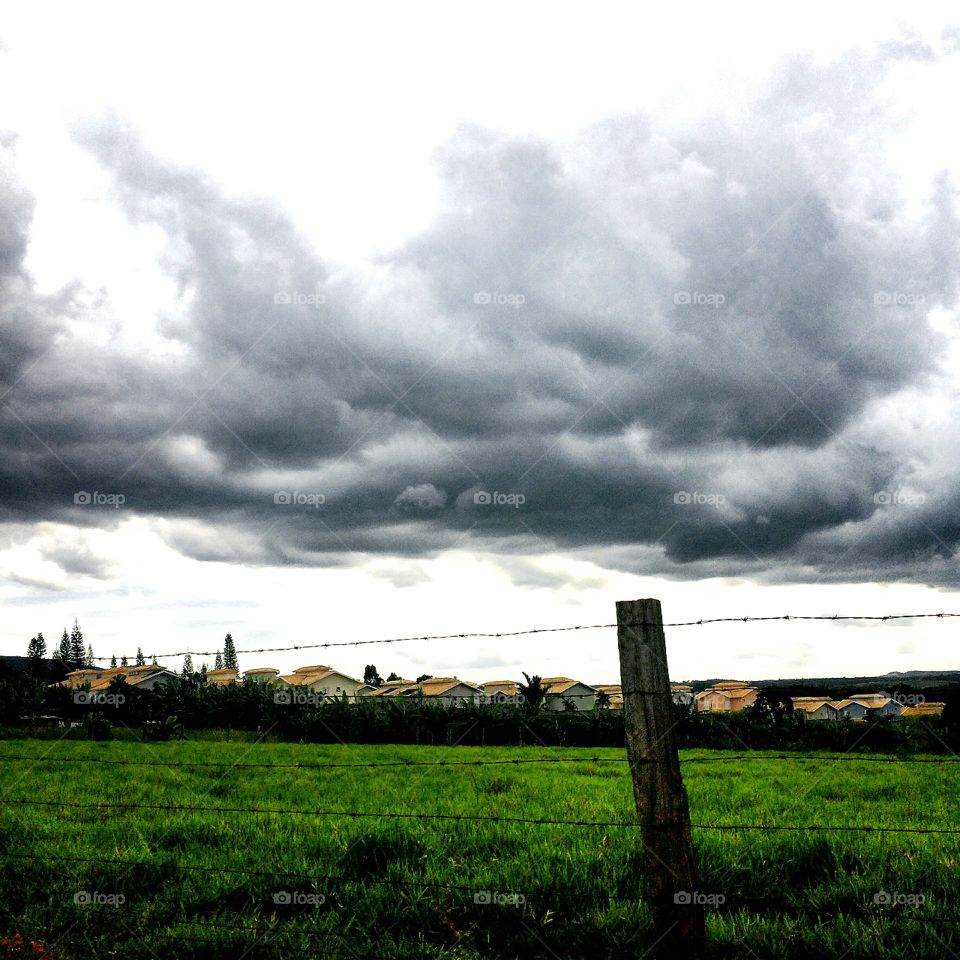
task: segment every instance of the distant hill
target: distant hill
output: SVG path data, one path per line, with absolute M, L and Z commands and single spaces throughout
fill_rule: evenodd
M 7 678 L 12 679 L 22 675 L 29 675 L 31 671 L 31 660 L 27 656 L 5 655 L 0 655 L 0 678 Z M 61 662 L 50 657 L 44 660 L 47 670 L 47 675 L 50 680 L 58 680 L 65 676 L 66 671 Z
M 4 655 L 0 657 L 0 669 L 5 668 L 12 671 L 23 672 L 30 672 L 31 659 L 26 656 Z M 48 658 L 45 662 L 51 667 L 54 661 Z

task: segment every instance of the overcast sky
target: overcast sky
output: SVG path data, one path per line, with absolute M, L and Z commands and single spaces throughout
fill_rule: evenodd
M 956 89 L 960 88 L 960 30 L 946 5 L 715 6 L 378 4 L 229 6 L 28 3 L 6 7 L 0 41 L 0 653 L 21 653 L 38 629 L 52 645 L 76 616 L 98 655 L 216 650 L 228 629 L 243 648 L 613 621 L 615 600 L 659 596 L 668 621 L 714 616 L 959 611 L 960 473 Z M 739 624 L 667 631 L 672 676 L 755 678 L 960 668 L 956 622 L 918 621 L 893 625 Z M 328 662 L 349 673 L 454 674 L 477 681 L 534 672 L 615 683 L 619 676 L 613 630 L 501 641 L 461 640 L 240 657 L 242 667 Z

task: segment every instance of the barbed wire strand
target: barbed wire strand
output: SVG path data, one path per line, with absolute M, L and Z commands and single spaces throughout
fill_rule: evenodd
M 657 623 L 652 621 L 629 621 L 622 624 L 612 623 L 599 623 L 549 627 L 540 627 L 509 631 L 472 631 L 441 634 L 418 635 L 371 640 L 343 641 L 260 648 L 237 649 L 236 654 L 267 653 L 326 648 L 455 639 L 492 639 L 551 633 L 614 628 L 621 626 L 660 626 L 664 628 L 675 628 L 729 622 L 812 621 L 889 621 L 907 619 L 935 618 L 939 619 L 960 617 L 960 613 L 952 612 L 873 615 L 799 615 L 739 616 L 703 618 L 696 620 Z M 144 654 L 144 657 L 213 656 L 222 651 L 185 650 L 176 652 Z M 94 660 L 105 661 L 113 658 L 95 655 Z M 135 660 L 136 656 L 126 655 L 126 660 Z
M 82 757 L 32 756 L 0 754 L 0 761 L 15 761 L 31 763 L 79 763 L 90 762 L 109 765 L 168 768 L 194 768 L 285 770 L 296 769 L 306 770 L 400 768 L 415 767 L 466 767 L 592 763 L 629 764 L 628 757 L 566 757 L 520 758 L 492 760 L 447 760 L 425 761 L 404 760 L 361 763 L 234 763 L 218 761 L 184 761 L 170 762 L 159 760 L 147 761 L 103 758 L 95 756 Z M 742 754 L 720 757 L 680 757 L 680 764 L 774 761 L 817 762 L 874 762 L 891 764 L 910 763 L 960 765 L 960 757 L 894 757 L 844 754 L 824 756 L 809 756 L 781 753 L 773 755 Z M 671 763 L 669 760 L 638 758 L 635 763 Z
M 288 808 L 232 807 L 210 807 L 198 805 L 147 804 L 124 802 L 83 803 L 78 801 L 57 801 L 20 798 L 0 798 L 0 804 L 67 808 L 76 809 L 162 810 L 171 813 L 234 813 L 268 815 L 289 815 L 375 819 L 379 818 L 430 821 L 516 823 L 567 827 L 640 828 L 671 829 L 681 825 L 674 823 L 643 824 L 633 821 L 608 821 L 562 820 L 486 815 L 454 814 L 430 814 L 410 812 L 317 810 Z M 825 831 L 960 835 L 960 828 L 947 828 L 829 825 L 700 824 L 691 822 L 690 827 L 704 830 Z

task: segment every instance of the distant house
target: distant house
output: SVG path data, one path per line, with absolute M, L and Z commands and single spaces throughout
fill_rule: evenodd
M 852 700 L 848 698 L 835 702 L 835 706 L 840 713 L 841 717 L 852 720 L 864 720 L 868 715 L 870 707 L 861 702 Z
M 412 698 L 417 697 L 448 706 L 479 702 L 484 693 L 483 687 L 453 677 L 439 677 L 426 679 L 418 683 L 407 680 L 389 681 L 379 688 L 370 691 L 364 696 L 386 700 L 400 698 Z
M 278 669 L 270 667 L 259 667 L 249 669 L 244 671 L 244 679 L 256 682 L 264 682 L 281 680 L 280 673 Z
M 793 697 L 791 700 L 794 710 L 809 720 L 834 720 L 841 719 L 841 714 L 835 703 L 825 697 Z
M 684 684 L 671 684 L 672 700 L 674 704 L 688 706 L 693 703 L 693 692 L 691 686 Z
M 420 695 L 433 702 L 438 702 L 448 706 L 458 706 L 470 703 L 478 703 L 480 697 L 484 695 L 484 691 L 480 686 L 452 677 L 444 678 L 429 678 L 415 685 L 415 690 L 406 689 L 399 696 L 415 696 Z
M 501 694 L 507 697 L 516 697 L 520 692 L 519 682 L 511 680 L 501 680 L 499 681 L 488 681 L 478 684 L 482 689 L 484 694 L 488 697 L 495 697 Z
M 362 694 L 363 689 L 373 690 L 361 681 L 340 672 L 326 665 L 315 665 L 298 668 L 292 673 L 278 677 L 281 682 L 329 699 L 340 699 L 345 695 L 353 701 Z
M 161 683 L 170 680 L 180 680 L 179 675 L 170 671 L 164 667 L 156 665 L 143 665 L 143 666 L 109 668 L 87 668 L 71 671 L 63 681 L 53 685 L 77 690 L 104 691 L 117 679 L 140 689 L 151 690 Z
M 901 712 L 901 705 L 887 696 L 883 693 L 862 693 L 852 695 L 839 702 L 838 707 L 847 718 L 859 720 L 869 717 L 898 717 Z
M 902 705 L 893 699 L 888 698 L 883 701 L 874 701 L 869 704 L 869 716 L 878 717 L 900 717 L 903 708 Z
M 380 687 L 369 687 L 366 691 L 361 691 L 361 695 L 365 697 L 376 698 L 388 698 L 396 696 L 402 690 L 410 688 L 414 688 L 418 685 L 412 680 L 400 679 L 401 680 L 385 681 Z
M 741 711 L 752 705 L 758 696 L 759 690 L 743 682 L 735 681 L 723 681 L 715 684 L 698 693 L 694 698 L 695 707 L 698 712 L 732 712 Z
M 941 715 L 946 703 L 930 701 L 910 706 L 904 706 L 899 714 L 903 717 L 914 717 L 937 716 Z
M 871 711 L 871 715 L 880 716 L 899 716 L 901 705 L 890 698 L 888 694 L 884 692 L 878 693 L 859 693 L 851 694 L 848 699 L 861 703 Z
M 593 709 L 596 699 L 597 689 L 582 682 L 565 677 L 543 678 L 542 683 L 546 690 L 544 705 L 547 710 L 563 711 L 567 709 L 567 703 L 572 704 L 575 710 L 588 710 Z
M 622 686 L 618 684 L 614 685 L 602 684 L 600 685 L 594 685 L 594 689 L 599 693 L 604 693 L 608 696 L 610 709 L 623 710 L 623 701 Z
M 209 685 L 221 686 L 239 682 L 239 672 L 237 668 L 217 668 L 219 669 L 208 670 L 206 676 L 206 680 Z

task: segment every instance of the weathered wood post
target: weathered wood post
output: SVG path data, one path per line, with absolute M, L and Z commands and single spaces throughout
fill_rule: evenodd
M 645 850 L 646 898 L 653 912 L 654 942 L 652 956 L 674 960 L 700 960 L 706 956 L 706 946 L 703 905 L 697 902 L 697 871 L 691 833 L 687 795 L 682 783 L 676 741 L 660 601 L 655 599 L 616 602 L 616 609 L 627 750 Z

